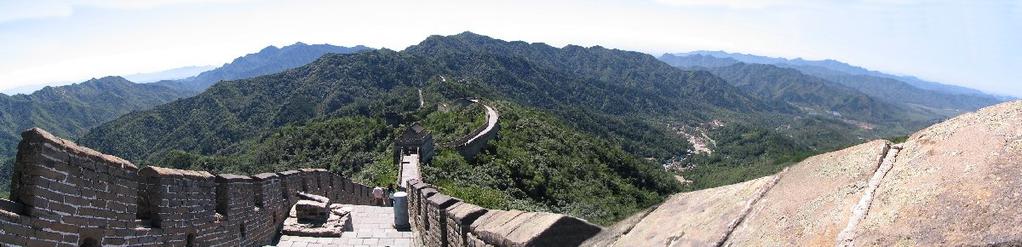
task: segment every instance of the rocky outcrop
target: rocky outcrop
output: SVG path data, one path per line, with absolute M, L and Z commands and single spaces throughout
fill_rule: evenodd
M 728 186 L 674 195 L 662 204 L 607 229 L 584 244 L 591 246 L 911 246 L 1022 245 L 1022 183 L 1022 100 L 990 107 L 958 117 L 915 133 L 904 144 L 894 145 L 885 141 L 875 141 L 809 158 L 776 175 Z
M 884 179 L 877 191 L 873 205 L 859 226 L 853 242 L 857 245 L 911 245 L 922 246 L 945 245 L 1022 245 L 1022 193 L 1022 100 L 985 108 L 975 113 L 966 114 L 923 130 L 910 137 L 892 169 Z

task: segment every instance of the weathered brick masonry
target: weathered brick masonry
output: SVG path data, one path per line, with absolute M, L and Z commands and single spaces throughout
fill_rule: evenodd
M 88 149 L 58 138 L 40 129 L 32 129 L 23 133 L 13 173 L 11 200 L 0 199 L 0 246 L 86 246 L 92 244 L 106 246 L 260 246 L 272 243 L 290 207 L 298 200 L 296 194 L 301 191 L 326 196 L 339 203 L 367 204 L 372 200 L 369 188 L 322 169 L 308 169 L 246 176 L 182 170 L 151 166 L 140 169 L 128 161 Z
M 409 216 L 412 227 L 418 234 L 420 243 L 425 246 L 435 247 L 490 246 L 577 246 L 589 238 L 599 233 L 603 229 L 583 220 L 564 215 L 541 212 L 529 212 L 486 209 L 440 193 L 432 185 L 415 180 L 410 180 L 408 189 L 409 199 Z

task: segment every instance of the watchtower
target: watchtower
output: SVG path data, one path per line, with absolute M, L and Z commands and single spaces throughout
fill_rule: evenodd
M 434 154 L 434 145 L 432 136 L 426 129 L 416 122 L 407 128 L 405 130 L 395 141 L 395 163 L 400 162 L 402 156 L 409 155 L 418 155 L 420 160 L 424 162 L 430 160 Z

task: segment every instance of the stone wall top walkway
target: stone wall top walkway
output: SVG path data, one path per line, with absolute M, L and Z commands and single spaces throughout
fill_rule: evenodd
M 463 144 L 471 143 L 485 137 L 488 133 L 493 131 L 496 129 L 499 118 L 499 113 L 495 109 L 488 105 L 482 104 L 482 105 L 486 110 L 486 117 L 487 121 L 485 127 L 478 133 L 473 136 L 467 140 Z M 469 101 L 471 101 L 475 103 L 479 103 L 479 100 L 474 99 Z
M 407 188 L 409 180 L 421 180 L 420 164 L 419 155 L 412 154 L 414 155 L 408 155 L 402 156 L 399 166 L 400 180 L 398 184 L 400 188 Z
M 364 206 L 360 205 L 351 205 L 352 209 L 351 216 L 351 227 L 344 232 L 339 238 L 317 237 L 282 236 L 277 246 L 284 247 L 309 247 L 332 246 L 346 247 L 349 246 L 380 246 L 403 247 L 412 246 L 413 233 L 410 231 L 401 231 L 397 230 L 392 226 L 394 217 L 393 207 Z

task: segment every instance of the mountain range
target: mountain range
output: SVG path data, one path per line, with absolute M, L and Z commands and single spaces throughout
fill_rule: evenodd
M 168 80 L 178 80 L 196 76 L 200 73 L 217 68 L 215 66 L 207 65 L 205 66 L 188 66 L 153 72 L 132 74 L 121 76 L 128 80 L 137 83 L 147 83 Z
M 298 43 L 280 48 L 271 46 L 190 78 L 137 84 L 115 76 L 63 87 L 49 87 L 31 95 L 8 96 L 7 110 L 0 113 L 10 124 L 7 134 L 35 125 L 137 163 L 244 174 L 304 167 L 327 168 L 368 184 L 392 183 L 395 173 L 390 142 L 410 123 L 423 122 L 430 126 L 459 126 L 451 129 L 472 130 L 456 122 L 476 119 L 480 116 L 452 116 L 441 109 L 464 98 L 478 98 L 502 112 L 500 137 L 470 161 L 443 147 L 422 172 L 445 192 L 487 207 L 551 211 L 570 214 L 606 225 L 660 202 L 671 193 L 735 183 L 768 175 L 811 155 L 852 145 L 867 139 L 905 135 L 937 121 L 1004 100 L 974 90 L 874 72 L 835 61 L 804 61 L 715 52 L 654 56 L 638 52 L 570 45 L 559 48 L 540 43 L 509 42 L 467 32 L 449 36 L 432 36 L 401 51 Z M 10 154 L 17 136 L 9 134 L 3 140 Z M 679 172 L 694 183 L 682 187 Z M 452 138 L 457 133 L 434 133 Z
M 922 80 L 915 77 L 893 75 L 870 70 L 833 60 L 822 60 L 818 61 L 799 59 L 787 59 L 717 51 L 696 51 L 687 53 L 665 54 L 658 58 L 672 65 L 683 67 L 703 67 L 707 68 L 720 67 L 738 63 L 766 64 L 782 67 L 795 69 L 805 74 L 817 77 L 853 88 L 875 98 L 893 103 L 905 105 L 929 111 L 939 112 L 946 117 L 954 116 L 963 112 L 971 111 L 1000 102 L 1011 99 L 1011 97 L 992 95 L 973 89 Z
M 482 98 L 502 111 L 502 137 L 472 161 L 443 154 L 423 171 L 437 184 L 446 185 L 447 192 L 487 206 L 562 212 L 607 224 L 660 201 L 665 196 L 682 189 L 660 165 L 682 169 L 695 184 L 684 189 L 702 188 L 743 181 L 769 174 L 812 154 L 843 147 L 871 138 L 904 135 L 947 116 L 951 111 L 929 111 L 931 107 L 906 106 L 853 86 L 789 68 L 712 60 L 720 66 L 679 69 L 647 54 L 599 47 L 566 46 L 559 48 L 540 43 L 510 42 L 468 32 L 450 36 L 432 36 L 399 52 L 385 49 L 346 54 L 327 54 L 309 64 L 279 73 L 218 83 L 199 95 L 124 116 L 91 130 L 81 142 L 107 153 L 145 163 L 174 163 L 180 168 L 247 173 L 311 166 L 326 168 L 366 181 L 384 183 L 395 173 L 387 143 L 406 124 L 426 119 L 442 103 L 462 98 Z M 710 143 L 710 152 L 695 152 L 695 138 Z M 953 105 L 955 110 L 973 108 L 973 104 Z M 419 89 L 428 103 L 420 107 Z M 942 94 L 971 99 L 983 96 Z
M 206 71 L 196 76 L 179 80 L 166 80 L 153 83 L 134 83 L 122 77 L 112 76 L 89 80 L 78 84 L 45 87 L 30 94 L 0 95 L 0 158 L 0 181 L 6 182 L 10 172 L 10 164 L 14 157 L 21 131 L 34 127 L 44 128 L 56 135 L 72 139 L 80 137 L 92 128 L 130 112 L 143 110 L 179 99 L 194 96 L 206 87 L 219 81 L 275 73 L 305 64 L 329 52 L 354 52 L 369 49 L 363 46 L 351 48 L 328 45 L 311 45 L 298 43 L 280 48 L 272 46 L 263 49 L 258 53 L 248 54 L 218 68 Z M 154 75 L 136 74 L 131 76 L 144 79 Z M 186 73 L 192 73 L 193 68 L 186 68 Z M 172 70 L 175 74 L 181 70 Z M 7 189 L 5 185 L 2 191 Z
M 201 92 L 210 86 L 220 81 L 241 79 L 275 73 L 307 64 L 327 53 L 353 53 L 372 49 L 364 46 L 345 47 L 326 44 L 315 44 L 311 45 L 299 42 L 283 47 L 269 46 L 256 53 L 248 54 L 238 58 L 217 68 L 200 73 L 196 76 L 177 80 L 167 80 L 155 82 L 156 84 L 187 91 Z

